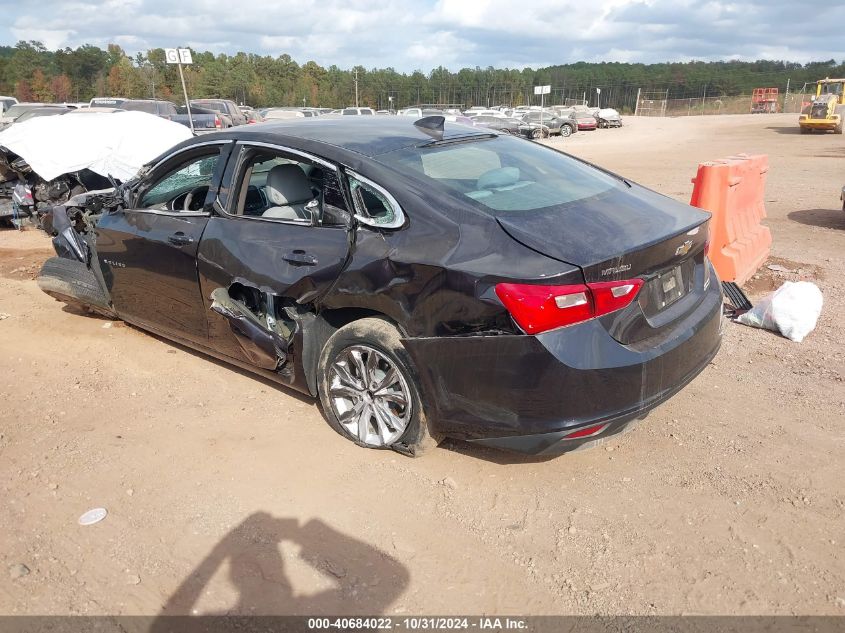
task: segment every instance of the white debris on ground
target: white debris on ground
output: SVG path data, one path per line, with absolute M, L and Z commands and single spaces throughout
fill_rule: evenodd
M 823 304 L 822 292 L 814 283 L 805 281 L 793 282 L 786 281 L 784 285 L 761 301 L 751 310 L 739 316 L 736 321 L 746 325 L 775 331 L 795 342 L 800 342 L 815 329 Z

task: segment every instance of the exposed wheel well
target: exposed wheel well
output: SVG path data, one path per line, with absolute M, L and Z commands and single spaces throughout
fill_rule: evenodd
M 303 323 L 302 364 L 309 390 L 313 396 L 317 397 L 317 368 L 323 348 L 330 337 L 337 330 L 351 322 L 365 318 L 372 317 L 381 318 L 389 322 L 399 330 L 404 337 L 406 333 L 401 326 L 388 316 L 373 310 L 361 308 L 337 308 L 335 309 L 325 309 L 315 316 L 310 323 Z

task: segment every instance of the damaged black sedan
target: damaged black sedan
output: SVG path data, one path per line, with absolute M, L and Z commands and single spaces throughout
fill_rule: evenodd
M 552 149 L 527 140 L 447 123 L 440 116 L 423 119 L 351 117 L 261 124 L 188 140 L 157 159 L 117 190 L 83 195 L 54 210 L 57 258 L 48 260 L 38 280 L 43 290 L 60 300 L 81 303 L 319 398 L 330 426 L 358 445 L 416 454 L 445 437 L 533 454 L 566 452 L 621 432 L 694 378 L 717 352 L 720 341 L 721 289 L 707 257 L 708 214 L 660 195 Z

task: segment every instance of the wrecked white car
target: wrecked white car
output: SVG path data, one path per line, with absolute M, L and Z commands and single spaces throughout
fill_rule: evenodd
M 111 187 L 134 176 L 140 167 L 167 149 L 192 136 L 184 126 L 141 112 L 115 112 L 111 113 L 93 113 L 86 116 L 58 116 L 38 118 L 12 126 L 0 133 L 0 221 L 30 217 L 49 232 L 49 209 L 80 193 Z

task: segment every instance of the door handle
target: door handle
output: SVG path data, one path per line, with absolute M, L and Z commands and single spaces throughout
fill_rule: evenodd
M 184 234 L 184 233 L 180 231 L 168 237 L 168 242 L 174 245 L 178 246 L 182 246 L 190 244 L 193 242 L 193 238 Z
M 302 265 L 313 266 L 319 262 L 316 257 L 301 250 L 294 250 L 293 252 L 284 254 L 281 259 L 295 265 Z

